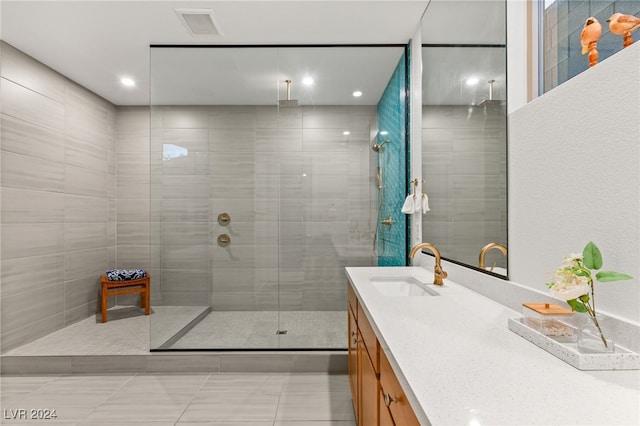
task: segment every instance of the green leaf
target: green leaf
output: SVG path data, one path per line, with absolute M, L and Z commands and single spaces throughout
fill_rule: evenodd
M 582 302 L 587 303 L 589 302 L 590 298 L 589 294 L 584 294 L 577 299 Z
M 584 264 L 587 268 L 592 269 L 601 269 L 603 261 L 601 253 L 597 246 L 593 242 L 589 242 L 584 248 L 583 253 Z
M 601 271 L 596 274 L 596 279 L 601 282 L 611 282 L 615 281 L 633 279 L 633 277 L 629 275 L 612 271 Z
M 573 311 L 579 312 L 583 313 L 588 311 L 587 310 L 584 304 L 580 301 L 576 299 L 571 299 L 573 300 L 568 300 L 567 303 L 569 304 Z
M 591 274 L 583 269 L 577 268 L 573 272 L 576 276 L 591 277 Z

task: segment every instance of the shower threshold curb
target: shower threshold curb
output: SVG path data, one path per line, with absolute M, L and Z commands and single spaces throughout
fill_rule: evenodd
M 347 350 L 332 351 L 271 351 L 231 352 L 227 351 L 187 352 L 152 352 L 148 354 L 128 355 L 83 355 L 35 356 L 1 356 L 0 361 L 0 375 L 50 374 L 65 375 L 83 374 L 162 373 L 317 373 L 343 374 L 347 372 Z

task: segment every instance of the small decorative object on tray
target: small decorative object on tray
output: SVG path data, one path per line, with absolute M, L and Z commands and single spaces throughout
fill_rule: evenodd
M 564 337 L 576 338 L 575 328 L 572 323 L 574 312 L 558 305 L 546 303 L 523 303 L 523 322 L 530 327 L 547 336 Z

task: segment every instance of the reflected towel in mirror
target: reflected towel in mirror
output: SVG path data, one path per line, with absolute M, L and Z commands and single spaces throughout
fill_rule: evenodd
M 426 193 L 422 193 L 421 200 L 421 209 L 423 214 L 426 214 L 426 212 L 430 211 L 428 199 L 428 197 Z

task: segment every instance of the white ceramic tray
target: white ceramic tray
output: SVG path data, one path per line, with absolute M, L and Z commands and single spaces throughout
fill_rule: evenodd
M 508 323 L 509 329 L 529 341 L 578 369 L 583 370 L 633 370 L 640 369 L 640 355 L 616 344 L 614 353 L 598 354 L 589 354 L 578 352 L 577 343 L 569 342 L 563 342 L 558 339 L 547 336 L 532 328 L 525 324 L 522 318 L 510 318 Z

